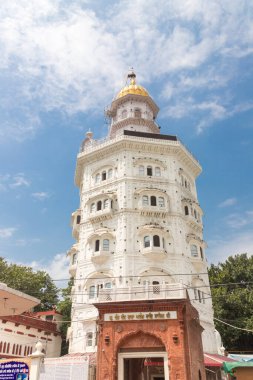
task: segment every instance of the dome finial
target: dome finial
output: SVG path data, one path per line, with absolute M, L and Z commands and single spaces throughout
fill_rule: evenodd
M 130 94 L 134 95 L 149 96 L 148 92 L 145 88 L 140 85 L 137 85 L 136 82 L 136 75 L 133 68 L 131 67 L 129 70 L 127 75 L 125 87 L 120 91 L 116 97 L 116 99 L 118 99 Z
M 131 79 L 130 80 L 130 84 L 132 85 L 135 85 L 136 83 L 136 75 L 132 66 L 129 70 L 127 78 Z

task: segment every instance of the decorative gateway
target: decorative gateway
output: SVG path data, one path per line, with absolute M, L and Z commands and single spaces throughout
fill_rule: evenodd
M 201 336 L 202 328 L 199 323 L 197 310 L 191 305 L 189 300 L 185 298 L 171 301 L 167 300 L 153 300 L 145 303 L 136 301 L 111 303 L 100 303 L 94 304 L 99 312 L 98 327 L 99 325 L 98 338 L 97 367 L 97 380 L 161 380 L 205 380 L 205 374 Z

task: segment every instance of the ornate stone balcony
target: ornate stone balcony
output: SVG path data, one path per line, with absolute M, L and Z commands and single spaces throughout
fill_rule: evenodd
M 91 256 L 91 261 L 96 264 L 102 264 L 104 263 L 110 258 L 111 252 L 102 250 L 98 250 L 100 251 L 93 252 Z
M 150 247 L 142 248 L 141 252 L 143 256 L 153 259 L 163 259 L 167 256 L 167 252 L 164 248 L 160 247 L 156 247 L 152 246 Z
M 69 266 L 69 272 L 72 277 L 74 277 L 76 273 L 77 267 L 77 262 L 72 264 Z
M 107 209 L 100 210 L 93 213 L 90 213 L 89 218 L 91 223 L 96 223 L 101 222 L 105 220 L 111 219 L 113 215 L 113 210 L 111 208 L 107 208 Z
M 166 299 L 168 300 L 173 299 L 185 299 L 187 296 L 186 292 L 186 288 L 180 283 L 175 283 L 171 284 L 144 285 L 135 286 L 123 287 L 116 287 L 109 289 L 101 289 L 97 297 L 88 300 L 89 303 L 106 302 L 134 301 L 139 300 L 143 300 Z

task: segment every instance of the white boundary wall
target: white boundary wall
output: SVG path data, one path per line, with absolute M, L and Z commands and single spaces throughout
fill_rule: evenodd
M 75 357 L 70 357 L 50 358 L 44 359 L 43 363 L 41 364 L 39 380 L 78 380 L 76 379 L 88 380 L 89 366 L 89 356 L 79 356 Z

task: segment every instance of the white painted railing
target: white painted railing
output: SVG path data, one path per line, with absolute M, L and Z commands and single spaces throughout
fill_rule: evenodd
M 187 295 L 185 287 L 180 283 L 174 283 L 172 284 L 143 285 L 136 286 L 122 287 L 117 287 L 109 289 L 101 289 L 96 299 L 89 299 L 89 303 L 102 302 L 113 302 L 126 301 L 145 300 L 164 299 L 168 300 L 173 299 L 185 299 Z

